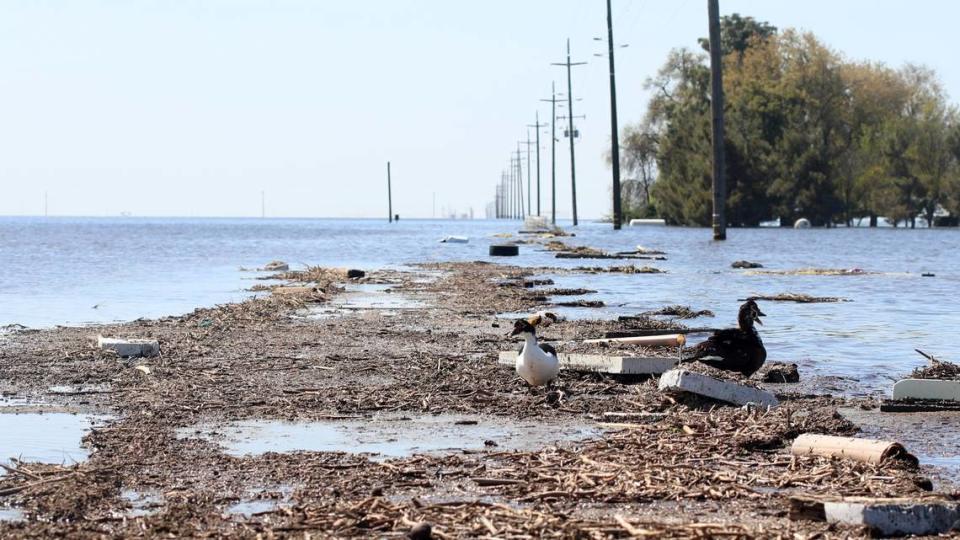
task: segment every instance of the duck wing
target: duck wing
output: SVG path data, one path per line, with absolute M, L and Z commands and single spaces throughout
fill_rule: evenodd
M 539 346 L 544 352 L 548 354 L 558 358 L 557 353 L 554 347 L 551 345 L 544 343 L 540 343 Z
M 684 356 L 684 361 L 706 360 L 713 357 L 722 358 L 736 348 L 743 338 L 742 333 L 739 329 L 723 329 L 716 332 L 705 341 L 694 346 L 689 349 Z
M 756 335 L 739 329 L 725 329 L 715 333 L 705 341 L 691 348 L 684 356 L 683 362 L 697 361 L 718 369 L 730 371 L 736 371 L 748 376 L 757 370 L 763 364 L 766 354 L 765 350 Z

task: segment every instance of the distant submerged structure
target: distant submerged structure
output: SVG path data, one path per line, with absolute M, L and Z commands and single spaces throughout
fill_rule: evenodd
M 811 228 L 811 222 L 806 218 L 800 218 L 795 221 L 794 226 L 795 229 L 807 229 Z

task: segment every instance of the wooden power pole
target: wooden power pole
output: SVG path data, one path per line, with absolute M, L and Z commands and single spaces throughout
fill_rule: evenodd
M 541 173 L 540 160 L 540 128 L 546 127 L 546 124 L 541 124 L 539 121 L 539 113 L 537 110 L 535 117 L 535 125 L 528 125 L 528 127 L 532 127 L 536 129 L 536 136 L 535 140 L 536 150 L 536 162 L 537 180 L 536 184 L 537 188 L 537 203 L 536 207 L 538 216 L 541 216 L 541 182 L 540 177 Z
M 557 140 L 556 135 L 556 101 L 555 82 L 551 82 L 552 94 L 550 99 L 541 99 L 541 101 L 551 102 L 551 113 L 552 117 L 551 122 L 551 224 L 556 225 L 556 144 Z
M 724 136 L 724 107 L 722 77 L 722 57 L 718 0 L 708 0 L 709 34 L 711 74 L 712 145 L 713 158 L 712 162 L 713 184 L 713 208 L 712 223 L 714 240 L 726 240 L 726 230 L 725 206 L 726 198 Z
M 391 166 L 389 160 L 387 163 L 388 199 L 388 222 L 393 222 L 392 199 L 391 171 Z
M 620 230 L 623 221 L 621 196 L 619 148 L 615 74 L 614 48 L 612 23 L 611 0 L 606 0 L 607 11 L 608 43 L 609 75 L 611 112 L 611 148 L 613 203 L 613 226 L 615 230 Z
M 568 37 L 567 42 L 567 58 L 565 63 L 554 63 L 553 65 L 565 66 L 567 73 L 568 125 L 568 134 L 570 141 L 570 155 L 571 177 L 573 223 L 574 227 L 578 225 L 575 171 L 575 153 L 574 146 L 576 135 L 573 122 L 574 118 L 572 90 L 571 66 L 587 64 L 583 62 L 572 63 L 570 57 L 570 41 Z

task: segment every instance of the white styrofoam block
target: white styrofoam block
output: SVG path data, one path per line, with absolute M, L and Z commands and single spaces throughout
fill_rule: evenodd
M 649 218 L 645 219 L 631 219 L 629 223 L 630 226 L 662 226 L 666 225 L 665 221 L 664 219 Z
M 116 352 L 118 356 L 125 357 L 147 357 L 159 354 L 159 344 L 157 340 L 145 339 L 127 339 L 105 338 L 99 335 L 98 340 L 98 347 L 102 349 L 108 349 Z
M 661 357 L 628 357 L 591 354 L 573 354 L 557 353 L 561 369 L 576 371 L 595 372 L 624 375 L 658 375 L 672 369 L 677 363 L 677 358 Z M 500 364 L 514 366 L 518 355 L 518 351 L 504 351 L 499 354 L 498 360 Z
M 777 398 L 771 393 L 761 389 L 715 378 L 681 369 L 674 369 L 661 375 L 658 386 L 661 391 L 682 391 L 692 393 L 738 405 L 753 403 L 763 406 L 775 407 L 779 405 Z
M 894 383 L 893 394 L 893 400 L 908 399 L 946 400 L 960 401 L 960 381 L 950 380 L 926 379 L 905 379 Z
M 960 510 L 957 503 L 894 500 L 888 501 L 860 501 L 824 502 L 824 509 L 827 521 L 831 523 L 836 523 L 867 526 L 887 536 L 898 535 L 921 535 L 938 534 L 950 531 L 960 518 Z

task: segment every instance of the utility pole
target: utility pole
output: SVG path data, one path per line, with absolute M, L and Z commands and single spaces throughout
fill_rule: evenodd
M 712 220 L 714 240 L 726 240 L 726 222 L 725 213 L 726 193 L 725 174 L 723 89 L 722 82 L 722 58 L 718 0 L 708 0 L 709 33 L 711 73 L 711 95 L 713 154 L 713 213 Z
M 532 196 L 531 179 L 531 165 L 530 146 L 533 144 L 530 139 L 530 133 L 528 128 L 527 133 L 527 140 L 525 141 L 527 152 L 527 214 L 532 216 L 532 205 L 531 200 Z
M 526 158 L 527 162 L 527 215 L 533 215 L 532 196 L 532 178 L 531 169 L 532 165 L 531 152 L 530 147 L 537 143 L 531 141 L 530 137 L 529 128 L 527 134 L 527 141 L 519 143 L 521 144 L 525 144 L 527 149 L 527 154 Z M 538 171 L 538 192 L 539 190 L 539 169 Z M 539 209 L 537 214 L 539 215 Z
M 511 219 L 516 219 L 518 215 L 516 190 L 517 186 L 516 181 L 516 169 L 514 159 L 511 152 L 509 169 L 510 173 L 510 215 Z
M 392 196 L 391 173 L 391 165 L 389 161 L 388 160 L 387 164 L 388 204 L 388 222 L 391 223 L 393 222 L 392 202 Z
M 522 157 L 520 147 L 522 141 L 517 143 L 516 158 L 517 183 L 519 210 L 519 219 L 525 219 L 526 211 L 524 207 L 522 164 Z
M 536 136 L 535 140 L 536 148 L 537 194 L 537 215 L 541 217 L 541 179 L 540 156 L 540 128 L 546 127 L 546 124 L 539 124 L 539 113 L 537 110 L 535 117 L 535 125 L 528 125 L 528 127 L 533 127 L 536 131 Z
M 565 63 L 555 63 L 552 65 L 566 66 L 567 77 L 568 121 L 568 130 L 570 142 L 570 153 L 572 201 L 573 217 L 573 225 L 578 226 L 575 172 L 575 158 L 574 141 L 576 133 L 573 122 L 574 118 L 572 90 L 571 67 L 577 65 L 583 65 L 587 63 L 583 62 L 572 63 L 570 59 L 570 41 L 568 37 L 567 42 L 567 59 Z
M 552 95 L 551 99 L 541 99 L 541 101 L 547 101 L 551 103 L 551 113 L 552 117 L 551 124 L 551 197 L 552 201 L 551 210 L 551 224 L 556 225 L 556 144 L 557 140 L 556 135 L 556 101 L 555 82 L 552 82 L 551 88 L 552 90 Z
M 622 214 L 619 149 L 616 94 L 614 48 L 612 23 L 611 0 L 606 0 L 607 12 L 608 44 L 611 112 L 611 148 L 613 195 L 613 225 L 615 230 L 620 230 L 623 218 Z

